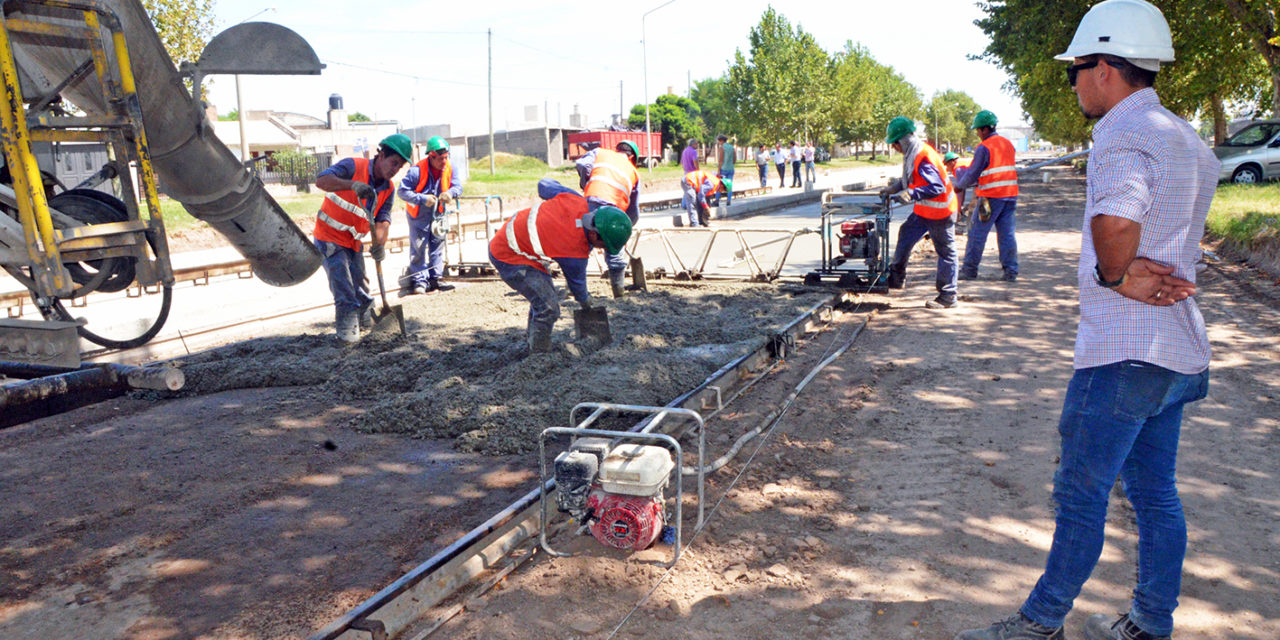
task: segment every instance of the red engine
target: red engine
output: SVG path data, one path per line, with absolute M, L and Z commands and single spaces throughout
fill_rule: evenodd
M 879 241 L 871 235 L 875 230 L 875 222 L 868 220 L 845 220 L 840 225 L 840 252 L 846 258 L 860 258 L 865 260 L 869 263 L 877 259 L 879 252 Z
M 662 502 L 657 496 L 635 496 L 609 493 L 597 488 L 591 491 L 587 501 L 587 507 L 594 515 L 595 519 L 590 528 L 593 536 L 603 544 L 623 550 L 639 551 L 650 547 L 661 533 L 664 523 Z

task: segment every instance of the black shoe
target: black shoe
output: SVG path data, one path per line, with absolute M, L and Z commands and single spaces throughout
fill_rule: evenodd
M 953 308 L 956 304 L 956 300 L 954 296 L 949 296 L 939 295 L 938 297 L 925 303 L 925 307 L 931 309 L 948 309 Z
M 1086 640 L 1170 640 L 1171 637 L 1167 635 L 1159 636 L 1151 634 L 1141 629 L 1129 619 L 1129 615 L 1126 613 L 1113 623 L 1109 617 L 1101 614 L 1093 614 L 1087 621 L 1084 628 Z
M 886 285 L 888 289 L 903 289 L 905 286 L 905 274 L 901 274 L 890 272 L 887 278 Z
M 959 280 L 977 280 L 977 274 L 962 271 L 958 273 L 957 278 Z
M 962 632 L 955 636 L 954 640 L 1065 640 L 1065 635 L 1062 628 L 1052 629 L 1036 623 L 1027 618 L 1019 612 L 1002 621 L 996 623 L 984 629 L 975 629 Z
M 436 291 L 445 292 L 453 290 L 457 287 L 447 283 L 437 278 L 433 278 L 428 281 L 427 289 L 430 291 Z
M 1017 279 L 1017 274 L 1009 271 L 1005 271 L 1002 280 L 1008 282 L 1015 282 Z

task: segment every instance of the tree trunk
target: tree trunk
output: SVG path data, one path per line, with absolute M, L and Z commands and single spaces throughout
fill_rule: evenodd
M 1225 141 L 1227 134 L 1227 126 L 1223 104 L 1217 92 L 1215 92 L 1211 95 L 1210 106 L 1213 118 L 1214 136 L 1215 145 L 1222 145 Z
M 1276 16 L 1266 7 L 1255 9 L 1246 6 L 1245 0 L 1224 0 L 1226 6 L 1232 15 L 1240 24 L 1243 31 L 1262 57 L 1270 72 L 1273 84 L 1272 99 L 1273 112 L 1280 114 L 1280 48 L 1270 42 L 1276 35 Z

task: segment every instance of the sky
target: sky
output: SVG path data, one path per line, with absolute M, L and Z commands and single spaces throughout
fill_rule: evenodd
M 749 34 L 770 3 L 744 0 L 722 9 L 723 3 L 653 0 L 639 2 L 519 2 L 508 0 L 445 3 L 408 0 L 382 0 L 366 4 L 320 0 L 265 3 L 260 0 L 217 0 L 215 32 L 248 19 L 282 24 L 304 36 L 327 67 L 320 76 L 242 76 L 244 109 L 290 111 L 324 118 L 330 94 L 341 94 L 347 111 L 400 121 L 402 127 L 450 123 L 454 135 L 488 131 L 488 31 L 492 29 L 493 127 L 498 131 L 524 123 L 526 106 L 536 106 L 552 125 L 567 124 L 575 109 L 593 126 L 604 125 L 611 115 L 646 101 L 646 65 L 648 101 L 669 90 L 686 96 L 690 83 L 724 74 L 737 49 L 749 54 Z M 1003 90 L 1009 76 L 990 63 L 968 59 L 984 50 L 989 40 L 973 23 L 984 14 L 971 0 L 797 0 L 774 7 L 794 25 L 804 28 L 830 54 L 842 49 L 847 40 L 864 45 L 878 61 L 892 66 L 921 90 L 926 101 L 938 90 L 963 90 L 1009 125 L 1024 121 L 1017 99 Z M 236 107 L 235 82 L 229 77 L 215 77 L 209 96 L 221 115 Z

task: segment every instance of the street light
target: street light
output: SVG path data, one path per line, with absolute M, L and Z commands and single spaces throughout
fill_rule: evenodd
M 646 164 L 650 177 L 652 174 L 652 169 L 647 159 L 652 157 L 651 140 L 650 129 L 651 125 L 650 116 L 650 104 L 647 81 L 647 34 L 645 21 L 648 15 L 674 2 L 676 0 L 668 0 L 668 1 L 642 14 L 642 52 L 644 83 L 645 103 L 646 123 L 645 127 L 646 157 Z
M 240 148 L 241 160 L 243 164 L 249 162 L 249 145 L 247 137 L 246 118 L 242 100 L 241 83 L 241 78 L 240 74 L 235 74 L 236 96 L 237 107 L 239 126 Z M 273 7 L 268 7 L 263 9 L 236 23 L 237 25 L 242 24 L 260 15 L 277 10 Z M 195 91 L 199 92 L 198 86 Z

